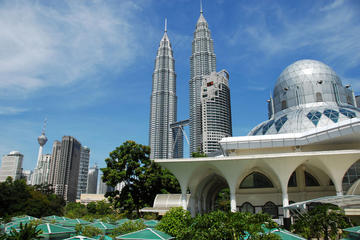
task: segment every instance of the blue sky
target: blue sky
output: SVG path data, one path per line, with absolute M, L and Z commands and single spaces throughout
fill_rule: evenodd
M 65 135 L 72 135 L 91 149 L 91 165 L 96 161 L 102 168 L 108 153 L 129 138 L 147 146 L 150 100 L 153 66 L 157 48 L 163 34 L 164 18 L 168 18 L 168 33 L 174 52 L 177 76 L 178 120 L 189 118 L 188 84 L 190 72 L 189 61 L 192 37 L 199 14 L 199 0 L 132 0 L 95 1 L 75 0 L 69 1 L 1 0 L 0 5 L 0 156 L 15 150 L 24 153 L 23 169 L 35 168 L 38 149 L 37 137 L 40 135 L 44 118 L 48 119 L 46 134 L 49 140 L 44 149 L 44 153 L 50 153 L 53 141 Z M 266 101 L 281 71 L 296 60 L 307 58 L 323 61 L 335 70 L 345 84 L 351 84 L 356 94 L 360 95 L 360 1 L 318 0 L 293 1 L 203 0 L 204 15 L 209 24 L 217 58 L 217 70 L 227 69 L 230 74 L 231 99 L 234 136 L 245 135 L 258 123 L 266 119 L 267 115 Z

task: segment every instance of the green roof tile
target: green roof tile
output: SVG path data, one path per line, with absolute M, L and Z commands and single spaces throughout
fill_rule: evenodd
M 353 227 L 348 228 L 342 230 L 344 231 L 354 233 L 360 235 L 360 226 L 355 226 Z
M 116 228 L 116 226 L 108 223 L 102 222 L 96 222 L 88 225 L 91 226 L 96 227 L 100 229 L 106 230 L 110 229 L 109 230 Z
M 125 239 L 152 240 L 164 240 L 173 239 L 175 238 L 167 234 L 157 230 L 149 228 L 147 228 L 142 230 L 126 234 L 116 237 L 116 239 Z
M 66 240 L 97 240 L 95 238 L 91 238 L 83 236 L 79 235 L 81 236 L 76 236 L 69 238 L 63 239 Z
M 42 230 L 43 233 L 41 235 L 57 234 L 62 233 L 75 233 L 76 231 L 70 228 L 63 227 L 58 225 L 47 223 L 43 224 L 41 224 L 37 226 L 37 230 L 38 229 Z

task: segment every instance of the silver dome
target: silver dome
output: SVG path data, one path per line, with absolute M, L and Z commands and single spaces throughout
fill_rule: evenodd
M 38 142 L 40 146 L 44 146 L 46 143 L 48 139 L 47 138 L 43 132 L 41 135 L 41 136 L 38 137 Z
M 348 97 L 349 94 L 343 86 L 341 81 L 335 72 L 330 67 L 323 63 L 315 60 L 299 60 L 287 67 L 280 75 L 274 87 L 274 113 L 276 113 L 290 107 L 311 103 L 324 102 L 350 103 Z
M 274 90 L 274 97 L 270 101 L 270 119 L 258 125 L 250 131 L 249 135 L 262 135 L 286 133 L 296 133 L 305 131 L 320 127 L 325 127 L 351 118 L 360 117 L 360 109 L 355 107 L 354 99 L 352 90 L 343 86 L 340 79 L 332 69 L 324 63 L 314 60 L 300 60 L 287 67 L 280 75 L 276 83 Z

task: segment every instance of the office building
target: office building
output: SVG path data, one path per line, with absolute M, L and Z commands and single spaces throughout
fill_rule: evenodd
M 201 98 L 201 87 L 204 75 L 208 75 L 216 71 L 216 57 L 214 52 L 213 43 L 207 21 L 204 19 L 202 7 L 200 11 L 200 16 L 197 22 L 192 43 L 192 54 L 190 58 L 190 79 L 189 83 L 190 99 L 190 107 L 189 105 L 190 113 L 190 153 L 202 150 L 202 121 Z
M 13 180 L 21 179 L 22 175 L 22 168 L 23 158 L 24 156 L 18 151 L 13 151 L 8 154 L 4 155 L 2 159 L 0 171 L 0 182 L 4 182 L 7 178 L 8 177 L 12 177 Z
M 32 177 L 32 175 L 33 171 L 31 170 L 23 170 L 22 173 L 22 177 L 26 180 L 26 184 L 29 185 L 31 185 Z
M 164 33 L 159 45 L 157 52 L 152 80 L 152 86 L 151 101 L 150 116 L 149 139 L 149 143 L 151 150 L 150 159 L 163 158 L 171 158 L 182 157 L 182 148 L 178 149 L 175 144 L 175 138 L 173 130 L 170 128 L 170 124 L 176 122 L 177 116 L 177 107 L 176 84 L 175 62 L 171 45 L 167 33 L 166 20 Z
M 54 169 L 51 169 L 51 173 L 54 176 L 50 176 L 54 188 L 57 195 L 63 196 L 66 201 L 75 201 L 77 195 L 78 181 L 80 165 L 80 158 L 81 144 L 74 137 L 70 136 L 63 136 L 60 147 L 60 151 L 58 151 L 59 144 L 56 141 L 53 146 L 53 151 L 52 155 L 55 156 L 54 165 Z
M 114 190 L 114 188 L 108 185 L 104 182 L 103 183 L 102 176 L 101 174 L 100 177 L 98 188 L 98 192 L 96 193 L 101 194 L 106 194 L 106 192 L 109 192 Z
M 99 170 L 97 166 L 98 165 L 94 165 L 94 166 L 90 168 L 88 172 L 87 187 L 86 193 L 89 194 L 96 194 L 97 192 L 97 188 L 98 178 Z
M 48 177 L 48 183 L 52 185 L 53 189 L 55 186 L 55 176 L 59 175 L 58 174 L 58 170 L 56 167 L 59 161 L 60 161 L 61 143 L 60 141 L 55 140 L 52 147 L 51 159 L 50 163 L 50 167 Z
M 86 146 L 82 147 L 81 148 L 80 159 L 79 174 L 78 178 L 78 182 L 77 199 L 80 199 L 80 195 L 84 193 L 86 193 L 88 177 L 89 164 L 90 154 L 90 149 Z
M 229 80 L 229 74 L 224 70 L 217 73 L 213 72 L 209 75 L 204 75 L 201 88 L 202 130 L 202 151 L 209 156 L 212 153 L 220 152 L 220 148 L 219 141 L 223 138 L 232 136 L 231 106 L 230 101 L 230 91 L 228 82 Z

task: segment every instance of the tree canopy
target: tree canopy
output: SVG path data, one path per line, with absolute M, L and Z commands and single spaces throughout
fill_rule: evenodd
M 255 214 L 239 212 L 234 213 L 221 211 L 215 211 L 205 214 L 200 214 L 193 218 L 192 219 L 189 212 L 180 208 L 173 208 L 168 212 L 164 216 L 156 228 L 169 234 L 180 240 L 183 239 L 197 239 L 201 240 L 216 239 L 232 239 L 236 240 L 241 239 L 278 239 L 278 237 L 274 234 L 264 232 L 264 227 L 271 228 L 277 227 L 276 223 L 272 221 L 270 216 L 266 214 Z
M 157 193 L 176 193 L 180 192 L 180 188 L 176 179 L 169 171 L 162 168 L 149 159 L 150 152 L 150 148 L 148 147 L 129 140 L 124 143 L 109 154 L 109 158 L 105 159 L 106 167 L 101 169 L 103 173 L 103 181 L 107 184 L 115 188 L 119 184 L 123 185 L 121 191 L 116 190 L 109 192 L 107 192 L 105 196 L 113 203 L 115 208 L 120 208 L 129 214 L 135 211 L 139 217 L 139 210 L 145 206 L 151 206 Z
M 54 194 L 51 189 L 49 185 L 42 185 L 32 186 L 26 185 L 25 180 L 21 179 L 13 181 L 11 177 L 8 177 L 5 182 L 0 183 L 0 217 L 8 217 L 18 215 L 24 215 L 22 214 L 30 215 L 35 217 L 39 217 L 51 215 L 62 215 L 63 209 L 65 202 L 62 198 Z
M 296 233 L 301 235 L 306 238 L 338 239 L 340 234 L 339 230 L 351 226 L 349 218 L 345 216 L 344 212 L 337 206 L 330 204 L 321 204 L 308 211 L 307 213 L 302 215 L 292 226 Z

